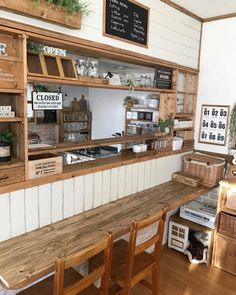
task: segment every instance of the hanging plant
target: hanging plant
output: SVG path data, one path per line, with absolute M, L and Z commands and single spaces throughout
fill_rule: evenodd
M 78 13 L 82 14 L 81 15 L 90 13 L 89 12 L 88 7 L 89 4 L 81 0 L 45 0 L 50 4 L 55 5 L 62 8 L 68 15 L 75 15 Z M 40 0 L 30 0 L 36 5 L 40 5 Z
M 44 51 L 44 45 L 43 45 L 39 43 L 37 43 L 33 41 L 27 41 L 27 50 L 35 53 L 43 53 Z
M 235 145 L 235 143 L 233 143 L 233 139 L 235 138 L 236 134 L 236 103 L 235 103 L 233 108 L 231 112 L 230 119 L 230 125 L 229 129 L 230 135 L 230 141 L 231 145 Z

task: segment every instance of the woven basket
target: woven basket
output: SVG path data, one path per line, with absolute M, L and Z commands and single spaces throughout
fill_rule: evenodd
M 183 156 L 184 162 L 184 172 L 189 175 L 197 177 L 201 179 L 201 184 L 206 186 L 208 187 L 212 187 L 216 186 L 223 177 L 224 172 L 225 160 L 220 158 L 194 153 Z
M 233 216 L 229 214 L 222 212 L 220 214 L 219 231 L 222 234 L 232 238 L 236 239 L 236 216 Z

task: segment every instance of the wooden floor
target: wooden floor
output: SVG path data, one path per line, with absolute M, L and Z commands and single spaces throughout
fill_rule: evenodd
M 181 253 L 171 249 L 165 249 L 162 254 L 160 280 L 160 295 L 236 295 L 236 277 L 223 271 L 214 267 L 207 267 L 204 265 L 196 265 L 190 264 L 186 256 Z M 133 290 L 132 295 L 148 295 L 152 293 L 145 288 L 139 285 Z

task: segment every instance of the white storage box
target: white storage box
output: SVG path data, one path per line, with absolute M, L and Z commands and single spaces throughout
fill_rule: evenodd
M 202 225 L 210 228 L 215 229 L 216 213 L 216 208 L 213 208 L 213 207 L 198 201 L 192 201 L 187 203 L 180 207 L 180 217 L 184 218 L 191 221 Z
M 182 148 L 183 143 L 183 139 L 179 137 L 174 137 L 173 140 L 173 147 L 172 145 L 173 150 L 178 150 Z
M 169 221 L 168 243 L 168 247 L 179 251 L 184 253 L 188 246 L 189 227 L 188 229 L 188 227 L 177 223 L 172 221 Z
M 193 126 L 193 121 L 187 121 L 189 120 L 184 121 L 180 121 L 180 119 L 178 123 L 178 128 L 192 128 Z

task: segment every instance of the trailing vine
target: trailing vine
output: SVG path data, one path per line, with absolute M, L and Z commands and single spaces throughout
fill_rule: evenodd
M 232 145 L 233 141 L 235 135 L 236 137 L 236 103 L 235 103 L 233 108 L 231 112 L 230 119 L 230 125 L 229 129 L 230 135 L 230 142 Z
M 44 0 L 50 4 L 58 6 L 62 8 L 67 14 L 72 15 L 76 15 L 77 13 L 84 14 L 88 14 L 88 6 L 89 4 L 81 0 Z M 32 1 L 34 5 L 40 5 L 40 0 L 30 0 Z

